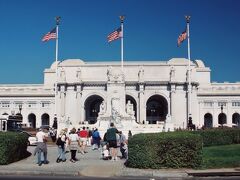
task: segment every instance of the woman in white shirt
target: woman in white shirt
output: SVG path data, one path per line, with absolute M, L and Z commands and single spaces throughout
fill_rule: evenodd
M 71 157 L 70 161 L 74 163 L 76 162 L 74 161 L 77 161 L 76 157 L 76 153 L 80 144 L 79 137 L 76 133 L 76 129 L 74 127 L 70 132 L 69 136 L 68 140 L 69 138 L 69 148 L 71 152 Z

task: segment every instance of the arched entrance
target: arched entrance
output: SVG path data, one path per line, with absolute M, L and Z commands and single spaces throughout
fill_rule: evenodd
M 232 123 L 237 125 L 234 126 L 240 127 L 240 117 L 239 113 L 234 113 L 232 116 Z
M 45 114 L 42 114 L 41 119 L 42 126 L 47 125 L 49 126 L 49 115 L 47 113 L 43 113 Z
M 159 121 L 164 121 L 166 120 L 166 116 L 168 113 L 168 105 L 167 101 L 163 96 L 157 95 L 152 95 L 148 100 L 146 104 L 146 121 L 150 124 L 156 124 L 158 120 Z
M 36 115 L 32 113 L 28 115 L 28 120 L 30 127 L 35 128 L 36 128 Z
M 85 121 L 88 121 L 89 124 L 95 124 L 97 121 L 98 114 L 100 109 L 100 105 L 104 99 L 100 96 L 96 95 L 91 95 L 93 96 L 88 97 L 85 102 L 85 113 L 86 117 Z
M 226 124 L 227 120 L 226 114 L 222 113 L 220 113 L 218 117 L 218 124 L 222 126 L 225 124 Z
M 204 127 L 207 128 L 212 128 L 213 126 L 213 119 L 212 114 L 208 113 L 207 112 L 204 116 Z
M 133 104 L 133 108 L 135 113 L 134 112 L 134 116 L 137 123 L 138 122 L 137 119 L 137 104 L 135 100 L 132 96 L 128 95 L 126 95 L 126 103 L 125 103 L 126 105 L 128 101 L 132 102 L 130 103 Z

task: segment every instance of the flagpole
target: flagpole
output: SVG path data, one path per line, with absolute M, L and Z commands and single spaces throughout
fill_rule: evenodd
M 124 31 L 123 26 L 123 22 L 125 18 L 126 17 L 122 15 L 120 16 L 119 16 L 121 23 L 121 30 L 122 34 L 121 39 L 121 68 L 123 72 L 123 31 L 124 33 L 123 29 Z
M 186 21 L 187 25 L 187 31 L 188 47 L 188 123 L 190 119 L 191 121 L 192 119 L 191 115 L 192 116 L 191 112 L 192 114 L 191 110 L 192 112 L 191 101 L 191 88 L 192 90 L 191 85 L 191 72 L 190 65 L 191 61 L 190 52 L 190 33 L 189 29 L 190 19 L 191 16 L 185 16 Z
M 54 119 L 57 119 L 57 86 L 58 70 L 58 28 L 60 21 L 60 17 L 58 16 L 55 18 L 56 22 L 56 55 L 55 53 L 56 57 L 55 60 L 56 68 L 55 72 L 56 76 L 55 85 L 55 106 L 54 115 Z

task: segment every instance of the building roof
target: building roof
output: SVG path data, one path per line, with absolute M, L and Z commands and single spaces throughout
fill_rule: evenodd
M 60 63 L 60 61 L 56 61 L 58 62 L 54 61 L 50 67 L 50 69 L 56 69 L 56 65 Z
M 83 60 L 79 59 L 68 59 L 63 61 L 58 65 L 61 66 L 79 66 L 85 64 L 85 62 Z
M 205 66 L 202 60 L 195 60 L 195 64 L 196 64 L 198 68 L 204 68 Z

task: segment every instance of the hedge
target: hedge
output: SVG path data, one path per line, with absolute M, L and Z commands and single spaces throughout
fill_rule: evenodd
M 232 144 L 236 144 L 240 143 L 240 129 L 226 128 L 222 128 L 218 129 L 212 129 L 196 131 L 190 131 L 194 134 L 198 134 L 202 136 L 203 140 L 203 145 L 206 146 L 226 145 Z
M 201 166 L 202 158 L 202 139 L 200 135 L 193 134 L 188 132 L 169 132 L 165 133 L 158 133 L 138 134 L 129 139 L 129 152 L 128 159 L 125 166 L 136 168 L 149 168 L 153 169 L 164 168 L 195 168 Z
M 27 150 L 27 144 L 28 138 L 25 134 L 17 132 L 0 132 L 0 165 L 8 164 L 19 160 L 25 158 L 29 155 L 29 152 Z

